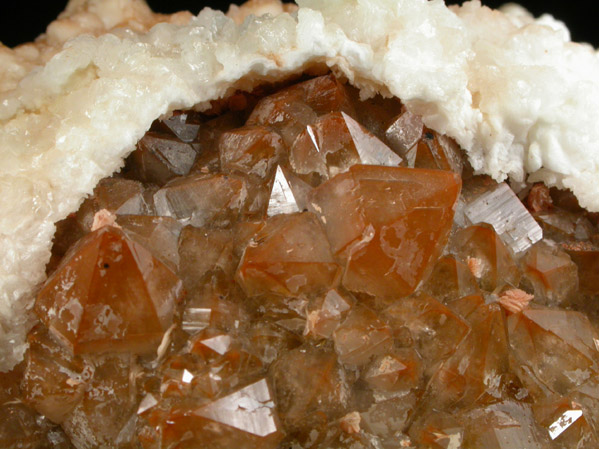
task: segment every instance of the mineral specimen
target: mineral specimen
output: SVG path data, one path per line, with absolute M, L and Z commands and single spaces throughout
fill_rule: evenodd
M 528 210 L 509 186 L 475 174 L 455 142 L 427 128 L 398 101 L 378 97 L 361 104 L 355 91 L 330 74 L 287 86 L 267 96 L 241 93 L 212 108 L 220 117 L 183 110 L 154 123 L 121 173 L 102 181 L 80 210 L 58 226 L 48 280 L 39 290 L 34 310 L 39 318 L 29 333 L 25 362 L 11 373 L 0 375 L 0 444 L 8 448 L 223 449 L 400 449 L 546 449 L 595 448 L 599 439 L 599 316 L 593 309 L 597 292 L 597 220 L 563 195 L 535 185 L 520 192 Z

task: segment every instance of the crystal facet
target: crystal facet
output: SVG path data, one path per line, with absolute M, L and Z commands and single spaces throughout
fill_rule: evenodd
M 507 246 L 515 253 L 519 253 L 527 249 L 543 237 L 543 233 L 540 227 L 506 183 L 501 183 L 494 188 L 481 195 L 466 206 L 465 214 L 472 224 L 483 223 L 489 223 L 494 227 L 497 233 Z
M 283 144 L 279 135 L 263 126 L 246 127 L 224 132 L 219 139 L 218 145 L 221 161 L 221 167 L 226 172 L 237 172 L 255 176 L 261 179 L 267 179 L 273 174 L 278 160 L 283 152 Z
M 341 174 L 314 190 L 310 196 L 310 208 L 316 212 L 325 226 L 332 250 L 338 256 L 347 261 L 343 284 L 347 289 L 385 297 L 406 295 L 412 292 L 430 269 L 445 244 L 453 215 L 453 208 L 460 189 L 460 183 L 458 177 L 448 172 L 421 170 L 403 168 L 357 165 L 350 168 L 348 173 Z M 378 206 L 384 204 L 384 209 Z
M 124 351 L 143 352 L 154 350 L 172 322 L 175 304 L 181 294 L 181 282 L 172 271 L 152 256 L 146 249 L 126 237 L 122 231 L 113 227 L 105 227 L 88 235 L 77 244 L 41 290 L 36 301 L 35 309 L 40 318 L 67 347 L 76 354 L 86 352 Z
M 161 185 L 175 177 L 188 174 L 195 161 L 197 154 L 196 150 L 189 144 L 182 141 L 173 136 L 149 132 L 139 141 L 137 150 L 133 152 L 129 158 L 129 163 L 132 167 L 132 171 L 141 179 L 146 182 L 151 182 Z
M 242 212 L 245 201 L 248 195 L 246 183 L 242 177 L 220 175 L 193 175 L 183 178 L 177 178 L 156 192 L 154 196 L 157 211 L 159 215 L 172 217 L 179 220 L 184 224 L 189 224 L 200 227 L 210 223 L 222 226 L 226 226 L 239 217 Z
M 339 276 L 340 268 L 333 259 L 324 231 L 314 214 L 306 213 L 287 215 L 278 215 L 269 219 L 263 229 L 258 232 L 246 249 L 237 274 L 240 283 L 248 295 L 253 295 L 268 292 L 289 295 L 322 291 L 335 285 Z
M 570 258 L 567 253 L 557 247 L 540 242 L 529 250 L 523 259 L 524 275 L 531 283 L 536 297 L 539 302 L 542 301 L 549 305 L 567 304 L 572 298 L 578 290 L 578 270 L 576 265 Z
M 564 394 L 573 388 L 582 384 L 592 376 L 597 376 L 599 368 L 599 357 L 597 332 L 585 316 L 579 312 L 556 310 L 542 308 L 526 309 L 522 313 L 510 315 L 507 322 L 511 348 L 514 355 L 522 366 L 528 367 L 532 375 L 547 388 L 557 393 Z
M 347 317 L 335 331 L 333 335 L 336 350 L 339 356 L 339 360 L 346 364 L 360 366 L 365 364 L 369 361 L 371 357 L 384 353 L 390 349 L 392 344 L 391 330 L 385 323 L 381 321 L 373 311 L 363 306 L 356 306 L 349 313 Z
M 466 227 L 457 232 L 452 242 L 452 246 L 458 257 L 463 263 L 467 264 L 483 289 L 491 292 L 505 285 L 514 286 L 518 285 L 521 276 L 520 272 L 511 255 L 494 230 L 490 225 L 482 224 Z
M 289 182 L 288 182 L 284 173 L 280 166 L 278 166 L 276 172 L 273 187 L 270 198 L 267 214 L 271 216 L 279 214 L 289 214 L 301 211 L 298 205 Z

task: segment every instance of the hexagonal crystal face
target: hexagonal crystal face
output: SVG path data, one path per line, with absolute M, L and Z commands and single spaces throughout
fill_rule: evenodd
M 11 373 L 0 373 L 0 447 L 195 449 L 441 448 L 445 449 L 599 448 L 599 345 L 597 304 L 599 291 L 598 217 L 581 209 L 570 194 L 540 185 L 520 185 L 517 194 L 506 184 L 475 174 L 454 140 L 433 131 L 397 100 L 375 97 L 362 102 L 358 91 L 330 74 L 275 88 L 263 85 L 251 93 L 238 92 L 204 112 L 180 111 L 153 124 L 119 174 L 102 180 L 77 212 L 58 224 L 46 283 L 39 288 L 35 309 L 38 319 L 30 333 L 26 360 Z

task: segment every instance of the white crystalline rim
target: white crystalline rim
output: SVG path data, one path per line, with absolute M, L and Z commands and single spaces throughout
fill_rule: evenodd
M 154 119 L 180 107 L 206 106 L 210 100 L 226 96 L 237 88 L 250 89 L 260 82 L 281 79 L 307 69 L 330 68 L 369 95 L 376 93 L 399 96 L 411 111 L 422 115 L 427 126 L 454 137 L 468 152 L 474 168 L 501 180 L 508 176 L 521 181 L 530 172 L 529 179 L 572 189 L 584 207 L 599 211 L 599 106 L 599 56 L 590 46 L 570 43 L 566 26 L 546 15 L 536 20 L 515 5 L 500 13 L 471 2 L 449 10 L 441 0 L 299 0 L 300 8 L 290 15 L 274 0 L 254 0 L 247 6 L 231 11 L 235 21 L 207 8 L 196 17 L 183 13 L 170 16 L 154 15 L 141 0 L 71 0 L 66 10 L 37 42 L 12 50 L 0 46 L 0 189 L 0 254 L 0 369 L 8 369 L 21 359 L 25 348 L 26 319 L 33 288 L 43 280 L 55 223 L 73 211 L 101 178 L 115 172 Z M 271 11 L 270 16 L 244 18 L 251 12 Z

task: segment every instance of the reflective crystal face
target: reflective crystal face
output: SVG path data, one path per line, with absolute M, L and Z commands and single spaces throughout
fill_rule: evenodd
M 206 225 L 227 226 L 234 222 L 242 214 L 248 195 L 246 181 L 240 177 L 219 175 L 207 175 L 200 174 L 175 179 L 156 192 L 154 198 L 157 213 L 161 216 L 169 216 L 181 221 L 182 223 L 200 227 Z
M 74 354 L 90 352 L 126 351 L 134 353 L 152 351 L 157 347 L 172 322 L 175 305 L 181 294 L 181 282 L 171 270 L 156 259 L 147 249 L 127 238 L 122 230 L 108 226 L 89 234 L 77 243 L 39 293 L 35 306 L 36 313 L 54 335 Z
M 267 180 L 272 174 L 278 160 L 283 155 L 283 144 L 280 135 L 263 126 L 239 128 L 225 132 L 220 136 L 218 147 L 223 171 L 232 173 L 237 172 L 243 173 Z
M 287 215 L 278 215 L 267 220 L 264 227 L 256 234 L 245 250 L 237 275 L 240 284 L 249 296 L 272 292 L 284 295 L 310 294 L 320 292 L 335 285 L 339 276 L 340 268 L 335 262 L 331 253 L 324 230 L 314 215 L 309 213 Z
M 542 243 L 533 247 L 526 255 L 523 262 L 523 268 L 524 276 L 531 282 L 537 300 L 543 301 L 547 304 L 568 304 L 576 294 L 578 290 L 578 270 L 575 264 L 566 252 L 555 246 L 543 244 Z
M 10 373 L 0 373 L 0 447 L 80 449 L 592 449 L 599 447 L 599 249 L 598 215 L 585 212 L 568 193 L 539 185 L 518 185 L 518 191 L 474 172 L 455 141 L 430 129 L 398 100 L 377 96 L 362 102 L 358 91 L 329 74 L 274 88 L 268 85 L 215 102 L 207 112 L 181 111 L 154 123 L 120 173 L 102 180 L 77 212 L 58 224 L 46 282 L 39 287 L 26 359 Z
M 305 130 L 297 137 L 290 149 L 289 162 L 294 172 L 303 175 L 307 179 L 329 179 L 340 173 L 346 172 L 351 166 L 358 164 L 393 166 L 399 166 L 402 162 L 402 158 L 351 117 L 343 112 L 335 112 L 320 117 L 311 125 L 307 125 Z
M 319 216 L 325 227 L 334 254 L 347 264 L 342 283 L 348 290 L 385 297 L 404 296 L 414 291 L 418 284 L 431 269 L 444 246 L 452 223 L 453 209 L 460 190 L 460 179 L 451 172 L 436 171 L 391 167 L 355 165 L 346 173 L 338 175 L 313 191 L 309 199 L 309 207 Z
M 172 135 L 153 133 L 149 131 L 139 142 L 136 150 L 131 154 L 130 158 L 134 172 L 139 179 L 145 182 L 149 182 L 159 184 L 163 184 L 169 180 L 188 173 L 193 165 L 197 155 L 196 151 L 191 144 L 187 143 Z
M 519 253 L 527 249 L 542 238 L 542 230 L 531 215 L 506 183 L 502 183 L 497 186 L 493 186 L 467 204 L 465 208 L 465 215 L 472 224 L 483 222 L 491 224 L 506 246 L 514 253 Z

